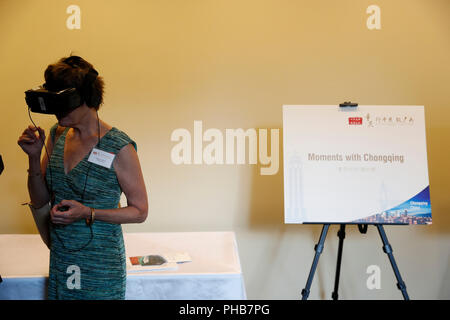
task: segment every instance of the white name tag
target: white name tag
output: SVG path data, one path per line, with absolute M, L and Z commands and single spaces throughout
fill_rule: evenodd
M 88 159 L 89 162 L 108 168 L 108 169 L 111 168 L 112 163 L 115 157 L 115 154 L 100 150 L 101 149 L 94 148 L 93 149 Z

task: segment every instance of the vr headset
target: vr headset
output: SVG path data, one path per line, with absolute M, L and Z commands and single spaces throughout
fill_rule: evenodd
M 82 105 L 88 94 L 91 94 L 89 89 L 99 73 L 95 69 L 91 68 L 86 75 L 81 88 L 76 88 L 72 87 L 57 91 L 49 90 L 46 83 L 38 87 L 25 91 L 25 99 L 28 106 L 31 111 L 36 113 L 60 115 L 62 116 L 67 114 Z M 81 58 L 77 56 L 72 56 L 62 61 L 74 68 L 78 67 Z
M 25 91 L 25 99 L 28 106 L 32 112 L 47 114 L 67 114 L 78 107 L 82 104 L 82 99 L 76 88 L 68 88 L 57 92 L 46 90 L 45 85 Z

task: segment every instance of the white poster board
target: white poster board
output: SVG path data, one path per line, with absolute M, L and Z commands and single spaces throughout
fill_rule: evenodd
M 338 105 L 284 105 L 283 111 L 284 183 L 285 211 L 285 223 L 372 223 L 395 224 L 431 224 L 431 210 L 426 145 L 424 113 L 424 106 L 359 106 L 354 110 L 342 110 Z

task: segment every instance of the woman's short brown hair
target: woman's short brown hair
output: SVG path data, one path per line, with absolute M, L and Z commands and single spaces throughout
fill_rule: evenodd
M 68 88 L 75 87 L 81 94 L 83 102 L 85 102 L 87 106 L 98 110 L 100 106 L 103 102 L 104 84 L 103 78 L 99 76 L 97 72 L 89 62 L 78 56 L 74 56 L 62 57 L 58 62 L 49 65 L 45 71 L 44 76 L 46 81 L 45 86 L 48 90 L 59 91 Z

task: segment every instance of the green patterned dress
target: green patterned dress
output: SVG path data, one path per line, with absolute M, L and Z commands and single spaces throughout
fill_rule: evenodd
M 121 225 L 95 220 L 91 227 L 87 226 L 83 219 L 65 226 L 51 224 L 50 229 L 51 240 L 48 294 L 48 299 L 124 299 L 126 286 L 126 269 L 125 250 Z M 65 129 L 56 142 L 54 140 L 58 124 L 54 124 L 50 131 L 54 146 L 46 173 L 46 178 L 49 188 L 54 192 L 56 204 L 63 200 L 75 200 L 95 209 L 112 209 L 118 207 L 122 191 L 118 182 L 114 167 L 108 168 L 88 162 L 90 152 L 66 175 L 64 171 L 64 150 L 66 135 L 69 128 Z M 100 143 L 96 148 L 116 154 L 125 146 L 130 143 L 136 148 L 136 143 L 129 138 L 125 133 L 114 127 L 101 138 Z

